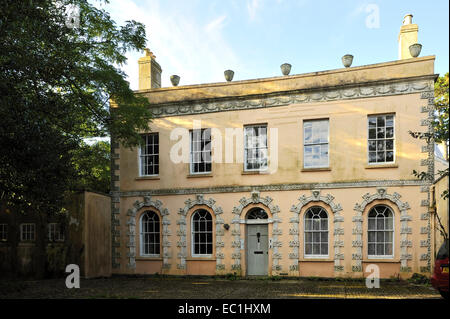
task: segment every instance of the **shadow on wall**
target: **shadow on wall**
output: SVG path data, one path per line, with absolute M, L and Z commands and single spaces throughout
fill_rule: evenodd
M 60 277 L 65 275 L 65 269 L 68 264 L 75 264 L 80 266 L 80 275 L 86 278 L 99 277 L 109 277 L 111 273 L 111 199 L 107 195 L 90 192 L 81 192 L 70 195 L 67 199 L 65 207 L 66 212 L 60 216 L 51 218 L 43 227 L 38 218 L 31 213 L 27 214 L 16 214 L 2 206 L 0 210 L 0 277 L 7 278 L 35 278 L 39 273 L 43 273 L 45 277 Z M 41 236 L 45 236 L 45 250 L 39 249 L 37 242 Z M 38 261 L 43 259 L 41 254 L 45 254 L 45 265 Z M 42 272 L 42 267 L 46 267 Z

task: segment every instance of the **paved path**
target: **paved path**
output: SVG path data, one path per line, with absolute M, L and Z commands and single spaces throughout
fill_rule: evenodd
M 440 295 L 429 285 L 418 285 L 403 281 L 381 281 L 380 288 L 367 289 L 364 281 L 343 281 L 300 279 L 289 279 L 275 280 L 267 279 L 231 280 L 223 278 L 189 278 L 171 277 L 167 278 L 149 277 L 126 277 L 119 276 L 107 279 L 81 279 L 80 289 L 67 289 L 65 285 L 65 279 L 57 279 L 34 281 L 14 281 L 0 280 L 0 299 L 21 298 L 131 298 L 172 299 L 240 299 L 315 298 L 401 299 L 440 299 Z

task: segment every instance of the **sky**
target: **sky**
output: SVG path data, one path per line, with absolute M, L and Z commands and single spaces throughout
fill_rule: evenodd
M 235 71 L 234 80 L 244 80 L 277 76 L 281 76 L 280 65 L 286 63 L 292 64 L 291 75 L 342 68 L 341 56 L 351 53 L 354 57 L 352 66 L 357 66 L 398 60 L 398 36 L 404 15 L 413 13 L 413 22 L 419 25 L 418 41 L 423 46 L 420 56 L 436 55 L 435 72 L 444 75 L 449 69 L 449 0 L 424 1 L 420 0 L 372 1 L 342 0 L 337 1 L 325 0 L 111 0 L 109 4 L 101 5 L 120 26 L 127 20 L 135 20 L 146 25 L 147 46 L 153 52 L 162 68 L 162 87 L 172 86 L 169 77 L 174 74 L 181 76 L 180 86 L 225 81 L 223 72 L 228 69 Z M 127 64 L 122 66 L 132 89 L 138 89 L 138 59 L 144 53 L 134 51 L 127 54 Z

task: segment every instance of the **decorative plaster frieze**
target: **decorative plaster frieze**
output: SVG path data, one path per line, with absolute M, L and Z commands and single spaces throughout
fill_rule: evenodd
M 369 181 L 347 182 L 323 183 L 305 183 L 279 184 L 251 186 L 222 186 L 203 188 L 183 188 L 161 189 L 157 189 L 133 191 L 125 191 L 117 193 L 122 197 L 132 197 L 152 195 L 154 196 L 161 195 L 189 195 L 201 193 L 205 194 L 222 193 L 234 193 L 249 192 L 256 190 L 261 192 L 282 191 L 309 190 L 313 188 L 327 189 L 344 188 L 356 188 L 379 187 L 391 187 L 414 186 L 423 186 L 427 182 L 415 179 L 413 180 L 379 180 Z M 239 214 L 242 209 L 240 205 L 234 208 L 232 214 Z
M 398 95 L 421 92 L 425 93 L 431 89 L 433 80 L 424 79 L 405 79 L 401 81 L 384 81 L 381 83 L 371 83 L 359 84 L 352 86 L 340 87 L 331 87 L 313 90 L 309 89 L 300 90 L 275 94 L 263 94 L 246 98 L 217 98 L 211 101 L 194 101 L 158 104 L 152 104 L 151 111 L 155 118 L 171 116 L 176 116 L 217 112 L 266 108 L 323 101 L 331 101 L 373 97 L 381 96 Z

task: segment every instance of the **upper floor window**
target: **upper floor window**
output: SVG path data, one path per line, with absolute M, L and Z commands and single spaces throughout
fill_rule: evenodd
M 193 257 L 208 257 L 212 255 L 213 249 L 213 239 L 212 220 L 212 216 L 208 211 L 200 209 L 193 213 L 192 217 L 191 230 L 192 236 L 191 240 L 192 244 L 192 248 L 191 249 Z
M 141 256 L 160 256 L 160 220 L 159 215 L 152 211 L 147 211 L 142 214 L 140 224 L 141 231 L 140 234 L 141 235 L 140 246 Z
M 328 256 L 328 214 L 323 208 L 319 207 L 310 207 L 306 212 L 304 216 L 305 234 L 305 257 L 321 257 Z
M 143 136 L 144 140 L 144 144 L 140 148 L 140 176 L 153 176 L 159 174 L 159 137 L 158 133 L 150 133 L 152 134 L 147 134 Z
M 312 120 L 304 122 L 304 168 L 314 168 L 329 167 L 329 120 Z
M 212 168 L 211 159 L 211 129 L 198 129 L 190 131 L 190 173 L 193 174 L 203 173 L 207 173 L 211 172 L 211 166 Z
M 8 224 L 0 224 L 0 241 L 7 241 L 8 239 Z
M 268 158 L 267 135 L 267 124 L 263 124 L 259 125 L 250 125 L 244 127 L 244 171 L 259 171 L 266 170 L 268 165 Z
M 394 115 L 376 115 L 368 117 L 368 160 L 369 164 L 374 163 L 393 163 L 395 159 L 394 140 L 395 139 L 394 132 Z
M 35 239 L 35 224 L 33 223 L 25 223 L 20 225 L 20 237 L 21 241 L 34 241 Z
M 368 257 L 393 257 L 393 247 L 394 225 L 394 215 L 391 209 L 384 205 L 377 205 L 370 210 L 368 214 Z
M 64 241 L 64 233 L 60 223 L 49 223 L 48 226 L 48 232 L 49 230 L 48 237 L 49 241 Z

